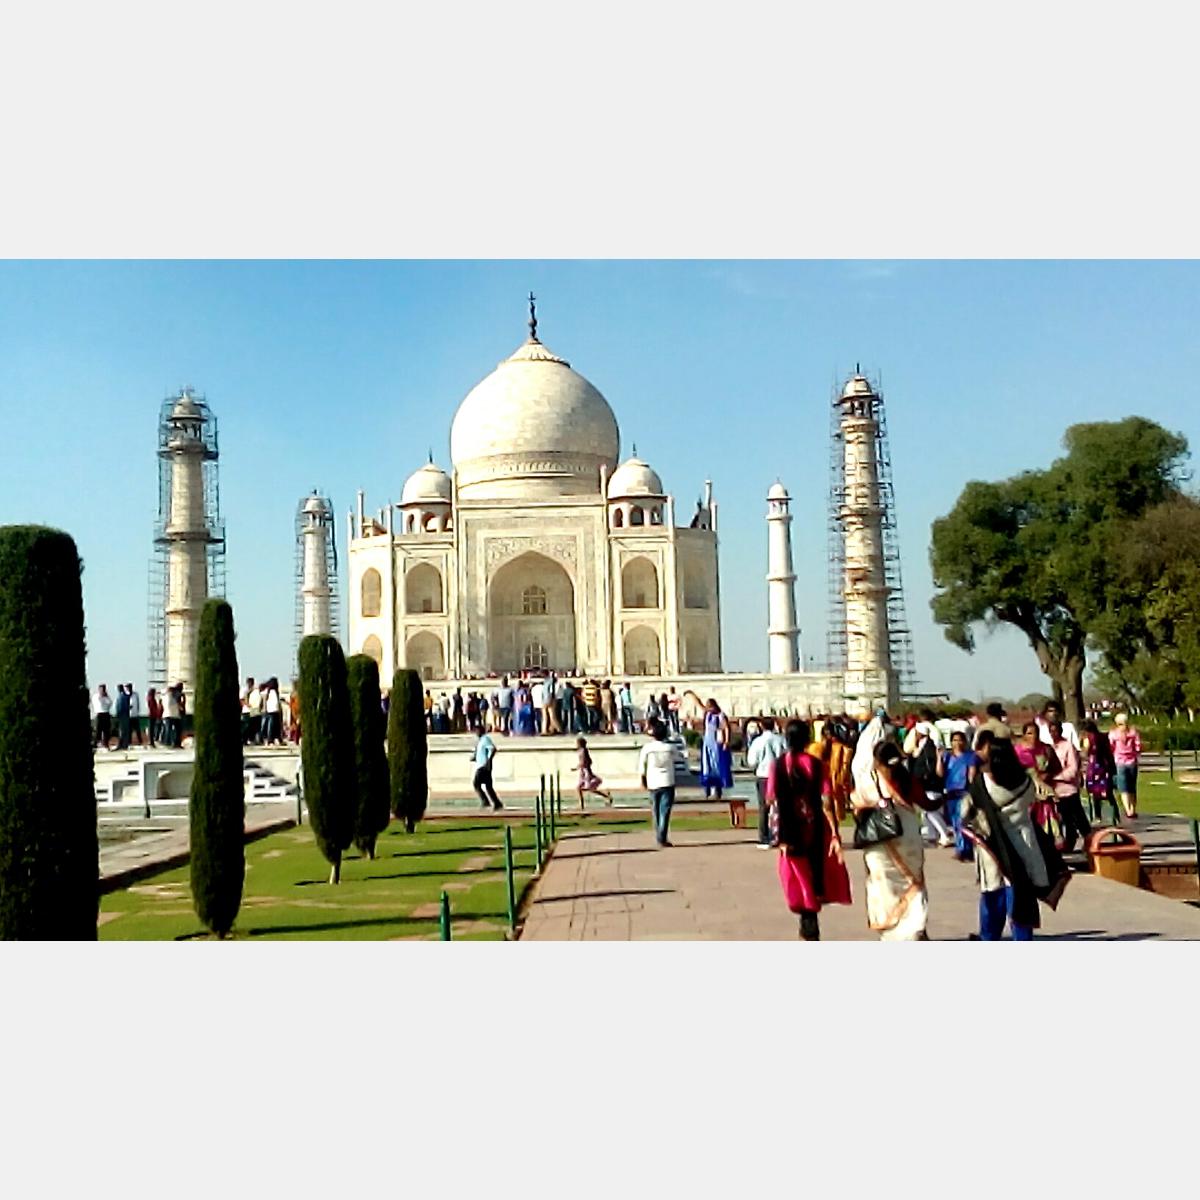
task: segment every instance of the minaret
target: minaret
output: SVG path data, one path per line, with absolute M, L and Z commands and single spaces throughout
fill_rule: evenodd
M 777 480 L 768 491 L 768 617 L 769 673 L 774 674 L 792 674 L 798 671 L 798 629 L 796 619 L 794 587 L 795 577 L 792 560 L 790 498 L 784 485 Z
M 883 528 L 884 507 L 880 484 L 877 450 L 880 398 L 864 375 L 856 374 L 845 384 L 838 402 L 838 417 L 843 452 L 841 501 L 838 516 L 844 541 L 844 581 L 846 644 L 846 692 L 858 696 L 887 696 L 894 688 L 888 626 L 888 586 L 885 568 Z
M 206 497 L 206 465 L 217 461 L 215 422 L 203 400 L 197 400 L 190 388 L 183 388 L 177 398 L 166 402 L 160 424 L 159 454 L 163 472 L 160 505 L 160 531 L 156 540 L 166 552 L 165 641 L 165 684 L 182 683 L 189 697 L 194 691 L 198 627 L 200 615 L 208 595 L 210 546 L 224 542 L 216 517 L 216 496 Z
M 320 496 L 315 491 L 301 503 L 298 519 L 298 533 L 301 556 L 301 585 L 300 589 L 302 612 L 300 636 L 333 633 L 331 597 L 333 593 L 331 574 L 331 556 L 333 533 L 333 507 L 329 500 Z

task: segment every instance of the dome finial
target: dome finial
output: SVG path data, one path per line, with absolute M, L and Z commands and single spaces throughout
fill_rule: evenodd
M 530 341 L 538 342 L 537 331 L 537 323 L 535 302 L 536 298 L 532 292 L 529 293 L 529 307 L 530 317 L 529 321 L 530 337 Z
M 632 454 L 633 458 L 637 459 L 637 447 L 636 442 L 632 442 Z
M 428 449 L 428 464 L 432 466 L 434 461 L 431 446 Z

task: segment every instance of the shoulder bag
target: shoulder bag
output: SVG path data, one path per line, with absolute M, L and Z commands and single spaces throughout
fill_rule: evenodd
M 879 798 L 877 805 L 856 812 L 853 844 L 856 849 L 864 849 L 901 837 L 902 829 L 899 813 L 896 808 L 883 794 L 873 774 L 874 781 Z

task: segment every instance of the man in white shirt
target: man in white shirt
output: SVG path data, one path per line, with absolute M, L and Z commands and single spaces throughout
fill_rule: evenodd
M 1051 701 L 1045 707 L 1041 715 L 1036 718 L 1040 733 L 1040 739 L 1043 743 L 1053 746 L 1054 742 L 1050 729 L 1051 725 L 1056 723 L 1061 726 L 1063 736 L 1077 753 L 1081 750 L 1078 733 L 1073 723 L 1063 719 L 1061 710 L 1057 702 Z
M 249 718 L 248 734 L 250 742 L 257 745 L 261 739 L 262 707 L 262 695 L 261 690 L 251 679 L 247 699 Z
M 667 728 L 664 722 L 656 720 L 650 723 L 651 740 L 642 745 L 639 760 L 639 770 L 642 785 L 651 795 L 656 841 L 659 848 L 672 846 L 667 837 L 671 809 L 673 805 L 675 790 L 675 764 L 674 749 L 667 741 Z
M 546 687 L 543 679 L 536 679 L 532 685 L 531 690 L 531 700 L 535 714 L 535 732 L 539 734 L 547 734 L 549 730 L 545 712 L 546 698 Z
M 109 740 L 111 736 L 111 721 L 112 699 L 107 690 L 106 684 L 101 683 L 93 697 L 93 712 L 95 719 L 95 725 L 96 745 L 107 749 Z
M 786 740 L 776 731 L 774 719 L 770 717 L 763 717 L 760 722 L 762 729 L 749 745 L 746 756 L 747 766 L 755 771 L 758 800 L 758 848 L 764 850 L 771 849 L 771 839 L 769 825 L 769 807 L 766 794 L 767 782 L 771 763 L 786 751 Z

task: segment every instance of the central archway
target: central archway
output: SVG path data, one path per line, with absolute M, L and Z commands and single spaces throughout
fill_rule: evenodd
M 560 564 L 537 552 L 530 551 L 504 564 L 488 582 L 487 669 L 494 674 L 510 673 L 527 666 L 543 666 L 571 673 L 576 665 L 574 585 L 567 572 Z

